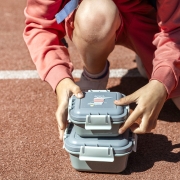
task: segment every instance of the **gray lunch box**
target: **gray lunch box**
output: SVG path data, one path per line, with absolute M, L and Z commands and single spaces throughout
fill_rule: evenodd
M 69 124 L 71 125 L 66 129 L 64 136 L 64 146 L 65 150 L 69 153 L 72 166 L 77 170 L 79 171 L 102 172 L 113 173 L 117 173 L 121 172 L 126 168 L 129 154 L 133 151 L 137 152 L 136 151 L 137 141 L 137 135 L 134 134 L 128 130 L 124 133 L 115 137 L 98 137 L 94 138 L 80 137 L 76 132 L 73 124 Z
M 68 120 L 73 123 L 74 123 L 74 127 L 77 134 L 83 137 L 93 137 L 114 136 L 118 136 L 118 131 L 122 123 L 124 123 L 127 118 L 129 114 L 129 106 L 117 106 L 114 104 L 114 100 L 117 100 L 123 97 L 124 95 L 118 92 L 111 92 L 108 90 L 91 90 L 89 91 L 84 93 L 84 97 L 80 99 L 76 98 L 74 95 L 70 98 L 69 102 L 68 113 Z

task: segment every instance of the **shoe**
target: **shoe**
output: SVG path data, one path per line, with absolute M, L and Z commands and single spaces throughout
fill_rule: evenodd
M 86 75 L 86 71 L 84 67 L 84 69 L 81 76 L 80 80 L 77 82 L 76 83 L 81 89 L 81 90 L 85 92 L 85 91 L 92 90 L 105 90 L 108 82 L 109 76 L 109 63 L 108 65 L 108 69 L 107 73 L 103 76 L 99 78 L 95 79 L 96 78 L 91 78 Z

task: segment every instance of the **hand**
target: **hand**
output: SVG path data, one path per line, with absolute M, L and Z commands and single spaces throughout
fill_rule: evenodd
M 132 94 L 114 102 L 117 105 L 127 105 L 131 103 L 136 102 L 137 105 L 135 109 L 128 118 L 123 125 L 119 130 L 120 134 L 124 133 L 126 129 L 130 128 L 134 133 L 141 134 L 147 133 L 149 132 L 156 127 L 157 119 L 160 112 L 166 100 L 167 96 L 167 92 L 163 84 L 156 80 L 151 80 L 148 84 L 144 86 Z M 139 117 L 143 117 L 140 123 L 136 122 Z
M 58 123 L 58 127 L 60 135 L 60 140 L 63 140 L 63 135 L 66 128 L 67 123 L 68 107 L 69 98 L 70 98 L 73 93 L 77 98 L 82 98 L 83 96 L 82 90 L 81 92 L 79 85 L 78 87 L 70 78 L 65 78 L 57 85 L 56 90 L 58 102 L 58 108 L 56 112 L 56 118 Z

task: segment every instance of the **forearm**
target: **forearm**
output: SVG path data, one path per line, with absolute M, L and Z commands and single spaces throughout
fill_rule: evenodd
M 158 18 L 159 22 L 158 22 L 161 32 L 155 35 L 155 40 L 154 38 L 153 44 L 158 48 L 155 52 L 155 57 L 153 61 L 153 71 L 151 79 L 156 79 L 163 83 L 165 86 L 168 93 L 169 97 L 173 96 L 173 92 L 177 87 L 180 82 L 179 83 L 180 73 L 180 28 L 179 13 L 180 5 L 178 0 L 173 1 L 173 2 L 169 0 L 163 0 L 165 1 L 160 1 L 158 7 Z
M 64 24 L 62 23 L 58 25 L 55 19 L 55 15 L 58 11 L 61 5 L 61 0 L 57 1 L 53 1 L 31 0 L 27 0 L 27 6 L 24 11 L 26 19 L 26 26 L 24 31 L 23 36 L 28 48 L 33 61 L 35 64 L 41 79 L 47 81 L 53 87 L 54 91 L 59 81 L 67 77 L 72 78 L 71 72 L 73 68 L 71 63 L 69 59 L 68 49 L 61 43 L 61 39 L 65 36 Z

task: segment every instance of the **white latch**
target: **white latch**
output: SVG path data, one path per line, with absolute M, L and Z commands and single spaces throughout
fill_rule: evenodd
M 88 90 L 88 92 L 110 92 L 110 90 Z
M 112 127 L 111 122 L 110 115 L 86 115 L 85 129 L 88 130 L 110 130 Z
M 80 150 L 79 160 L 84 161 L 92 161 L 109 162 L 113 162 L 114 160 L 113 148 L 111 147 L 98 147 L 86 146 L 82 146 L 81 145 Z

